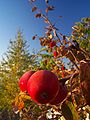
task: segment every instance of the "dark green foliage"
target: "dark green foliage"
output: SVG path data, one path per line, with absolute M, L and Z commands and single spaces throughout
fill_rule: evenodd
M 81 48 L 88 52 L 90 52 L 90 18 L 81 18 L 83 19 L 79 22 L 75 23 L 75 25 L 71 28 L 73 28 L 72 37 L 72 38 L 77 40 L 80 46 L 81 47 L 83 47 Z

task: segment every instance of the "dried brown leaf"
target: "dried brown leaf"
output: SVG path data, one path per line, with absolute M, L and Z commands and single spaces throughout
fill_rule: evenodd
M 75 60 L 74 56 L 70 53 L 72 52 L 68 52 L 65 56 L 71 61 L 74 62 Z
M 81 84 L 81 90 L 82 88 L 83 95 L 85 99 L 87 104 L 90 105 L 90 81 L 85 81 L 81 82 L 80 86 Z
M 45 19 L 44 22 L 48 24 L 49 23 L 48 19 Z
M 50 6 L 49 5 L 48 10 L 54 10 L 54 6 Z
M 48 31 L 44 34 L 46 34 L 46 36 L 50 36 L 51 33 Z
M 49 3 L 49 0 L 45 0 L 46 3 Z
M 52 40 L 44 37 L 40 37 L 42 38 L 39 38 L 41 46 L 49 45 L 49 44 L 51 41 Z
M 59 16 L 59 18 L 62 18 L 62 16 Z
M 28 1 L 34 2 L 37 0 L 30 0 Z
M 37 10 L 37 7 L 35 5 L 32 9 L 32 13 L 33 12 Z
M 48 6 L 46 9 L 46 13 L 48 13 L 48 11 L 50 11 L 54 10 L 54 6 Z
M 87 104 L 90 105 L 90 61 L 88 62 L 84 61 L 80 61 L 80 79 L 81 83 L 80 83 L 83 94 L 83 95 L 85 99 Z
M 34 16 L 37 18 L 41 18 L 42 14 L 40 13 L 39 13 Z
M 32 40 L 35 40 L 37 36 L 38 35 L 34 35 L 32 38 Z
M 87 62 L 83 60 L 81 61 L 80 62 L 80 78 L 81 82 L 85 80 L 86 81 L 90 81 L 90 62 Z

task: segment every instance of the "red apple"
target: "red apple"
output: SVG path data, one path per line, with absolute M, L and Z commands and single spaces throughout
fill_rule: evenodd
M 19 80 L 19 86 L 21 91 L 23 92 L 27 91 L 27 83 L 29 79 L 31 76 L 35 71 L 30 71 L 32 70 L 25 72 L 21 77 Z
M 66 85 L 61 85 L 63 84 L 59 83 L 59 91 L 55 98 L 52 100 L 50 102 L 51 105 L 58 105 L 60 103 L 66 98 L 67 94 L 67 90 Z
M 56 42 L 55 41 L 51 41 L 50 44 L 51 49 L 52 47 L 56 46 Z
M 58 79 L 56 75 L 50 71 L 46 70 L 40 70 L 36 72 L 30 77 L 30 78 L 27 85 L 29 95 L 31 96 L 32 100 L 39 104 L 46 104 L 50 102 L 56 95 L 59 89 Z

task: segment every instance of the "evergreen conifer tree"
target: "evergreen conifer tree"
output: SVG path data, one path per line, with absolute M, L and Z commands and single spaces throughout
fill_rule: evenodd
M 2 62 L 1 60 L 0 73 L 0 82 L 1 80 L 0 85 L 0 109 L 2 109 L 6 107 L 9 109 L 10 107 L 11 109 L 11 104 L 14 99 L 16 95 L 19 91 L 18 82 L 19 79 L 23 73 L 29 70 L 33 70 L 35 68 L 36 64 L 37 60 L 36 62 L 36 57 L 33 57 L 36 55 L 31 55 L 29 49 L 29 44 L 28 46 L 27 41 L 24 40 L 21 32 L 19 31 L 18 30 L 17 36 L 14 41 L 10 40 L 10 46 L 9 46 L 7 51 L 4 56 Z

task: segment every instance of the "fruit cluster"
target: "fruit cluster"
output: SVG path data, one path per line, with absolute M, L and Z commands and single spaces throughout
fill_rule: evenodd
M 61 84 L 57 77 L 53 72 L 46 70 L 37 70 L 39 71 L 34 72 L 36 71 L 29 71 L 23 74 L 19 81 L 19 86 L 21 91 L 23 92 L 27 92 L 30 96 L 32 100 L 38 104 L 46 104 L 48 103 L 52 105 L 56 105 L 60 103 L 66 98 L 67 94 L 67 90 L 66 86 Z

